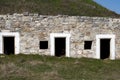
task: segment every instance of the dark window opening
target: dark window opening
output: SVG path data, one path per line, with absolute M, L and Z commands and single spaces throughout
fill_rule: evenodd
M 15 48 L 14 41 L 14 37 L 3 37 L 3 42 L 4 50 L 4 54 L 11 55 L 9 54 L 14 54 Z
M 55 56 L 61 57 L 59 56 L 65 56 L 66 50 L 66 38 L 55 38 Z
M 92 45 L 92 41 L 85 41 L 84 44 L 84 49 L 91 49 Z
M 109 58 L 110 54 L 110 39 L 101 39 L 100 42 L 100 58 L 103 59 Z
M 39 46 L 40 49 L 48 49 L 48 41 L 40 41 Z

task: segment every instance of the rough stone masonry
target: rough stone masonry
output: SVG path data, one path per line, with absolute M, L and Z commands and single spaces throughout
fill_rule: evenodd
M 97 17 L 78 16 L 56 15 L 58 16 L 43 15 L 33 14 L 32 13 L 26 14 L 19 14 L 15 13 L 12 15 L 8 15 L 10 14 L 4 15 L 0 15 L 0 27 L 1 33 L 7 32 L 8 34 L 14 32 L 18 32 L 20 35 L 20 43 L 19 47 L 20 47 L 19 53 L 26 54 L 32 54 L 49 55 L 53 54 L 54 56 L 54 53 L 51 53 L 51 49 L 52 45 L 54 45 L 55 45 L 55 40 L 53 44 L 51 43 L 51 39 L 50 36 L 52 33 L 56 33 L 57 33 L 59 38 L 60 38 L 59 34 L 66 38 L 67 37 L 63 35 L 65 34 L 69 34 L 70 36 L 69 41 L 69 46 L 68 46 L 67 45 L 67 40 L 65 44 L 67 47 L 65 49 L 67 49 L 65 52 L 68 50 L 69 50 L 68 55 L 70 55 L 67 57 L 82 57 L 95 58 L 99 58 L 99 60 L 102 53 L 95 51 L 98 49 L 99 52 L 102 49 L 99 49 L 101 45 L 100 41 L 102 40 L 100 39 L 108 39 L 110 40 L 109 45 L 109 57 L 107 58 L 115 59 L 120 58 L 120 19 L 118 18 Z M 40 47 L 42 43 L 40 45 L 40 41 L 45 41 L 49 42 L 45 45 L 47 46 L 48 44 L 48 48 L 46 49 L 40 49 Z M 96 39 L 97 35 L 101 35 L 101 37 Z M 115 38 L 109 37 L 108 36 L 110 35 L 115 36 Z M 99 42 L 97 47 L 96 41 L 97 43 L 97 39 L 98 39 Z M 58 36 L 54 37 L 54 34 L 53 34 L 53 38 L 58 38 L 56 37 Z M 113 45 L 115 49 L 115 50 L 112 49 Z M 113 42 L 110 41 L 114 40 L 113 41 Z M 3 53 L 4 52 L 0 53 L 3 54 Z

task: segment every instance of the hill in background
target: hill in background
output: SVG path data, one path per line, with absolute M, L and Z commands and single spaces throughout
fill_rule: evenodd
M 80 16 L 94 16 L 109 17 L 119 17 L 120 15 L 117 14 L 104 8 L 96 3 L 92 0 L 0 0 L 0 14 L 4 14 L 11 13 L 9 14 L 16 13 L 20 13 L 27 12 L 34 13 L 38 13 L 42 15 L 59 15 L 57 14 L 64 15 L 71 15 L 75 16 L 73 15 Z

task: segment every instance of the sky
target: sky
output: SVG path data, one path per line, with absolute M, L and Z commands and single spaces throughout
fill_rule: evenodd
M 93 0 L 96 2 L 106 8 L 119 14 L 120 14 L 120 0 Z

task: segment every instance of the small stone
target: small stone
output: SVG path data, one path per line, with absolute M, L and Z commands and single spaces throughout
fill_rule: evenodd
M 29 16 L 29 12 L 23 12 L 24 17 L 25 16 Z

